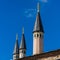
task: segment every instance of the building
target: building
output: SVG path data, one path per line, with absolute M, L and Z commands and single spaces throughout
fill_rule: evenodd
M 44 35 L 44 31 L 41 19 L 40 14 L 40 6 L 38 2 L 37 7 L 37 14 L 35 23 L 33 31 L 33 52 L 32 56 L 27 57 L 26 54 L 26 46 L 24 33 L 24 29 L 23 28 L 22 34 L 20 48 L 18 45 L 18 34 L 16 37 L 16 41 L 13 54 L 13 60 L 60 60 L 60 49 L 53 51 L 47 52 L 43 52 L 43 41 Z

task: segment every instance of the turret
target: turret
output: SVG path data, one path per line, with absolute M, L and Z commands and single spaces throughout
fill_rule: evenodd
M 19 51 L 18 40 L 18 35 L 16 35 L 16 41 L 13 54 L 13 60 L 15 60 L 19 58 Z
M 22 58 L 26 56 L 26 46 L 24 33 L 24 29 L 23 28 L 22 35 L 21 42 L 19 52 L 19 58 Z
M 40 12 L 40 4 L 38 2 L 37 7 L 37 14 L 35 23 L 33 31 L 33 55 L 34 55 L 38 54 L 43 53 L 43 40 L 44 36 L 43 38 L 44 33 L 43 26 L 41 21 Z

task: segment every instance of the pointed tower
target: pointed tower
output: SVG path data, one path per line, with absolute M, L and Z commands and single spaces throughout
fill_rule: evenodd
M 40 13 L 40 4 L 38 2 L 37 7 L 37 14 L 35 23 L 33 31 L 33 55 L 39 54 L 43 52 L 43 38 L 44 32 L 41 20 Z
M 19 58 L 19 51 L 18 40 L 18 35 L 16 35 L 16 41 L 13 54 L 13 60 L 15 60 Z
M 23 28 L 22 35 L 21 42 L 19 52 L 19 58 L 22 58 L 26 56 L 26 46 L 24 33 L 24 29 Z

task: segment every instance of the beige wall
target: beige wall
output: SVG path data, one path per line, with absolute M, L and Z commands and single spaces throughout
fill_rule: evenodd
M 55 60 L 60 59 L 60 55 L 58 55 L 56 56 L 50 57 L 38 59 L 36 60 Z
M 43 52 L 43 33 L 41 32 L 35 32 L 33 35 L 33 55 L 42 53 Z M 37 33 L 39 36 L 37 38 Z M 40 33 L 42 36 L 42 37 L 40 37 Z M 36 35 L 36 36 L 35 37 L 35 35 Z
M 25 57 L 25 53 L 23 52 L 26 50 L 22 49 L 24 50 L 19 50 L 19 58 L 21 58 Z

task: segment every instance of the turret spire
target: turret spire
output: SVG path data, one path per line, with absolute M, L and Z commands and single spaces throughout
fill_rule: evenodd
M 13 52 L 13 60 L 15 60 L 15 59 L 19 58 L 19 45 L 18 45 L 18 34 L 16 34 L 16 43 L 15 43 L 14 52 Z M 15 55 L 16 57 L 14 57 Z M 18 57 L 16 58 L 16 57 Z
M 21 39 L 20 50 L 21 48 L 26 49 L 25 39 L 24 32 L 24 27 L 22 30 L 22 37 Z
M 21 58 L 25 57 L 26 51 L 26 46 L 24 33 L 24 27 L 22 30 L 22 36 L 21 41 L 20 48 L 19 52 L 20 50 L 19 57 Z M 21 52 L 22 51 L 24 52 Z
M 22 29 L 22 34 L 24 34 L 24 26 Z
M 40 3 L 38 1 L 37 6 L 37 12 L 40 12 Z
M 16 40 L 18 40 L 18 34 L 16 34 Z
M 14 54 L 18 54 L 19 52 L 18 40 L 18 33 L 16 36 L 16 41 L 14 49 L 14 53 L 13 51 Z
M 40 4 L 38 2 L 37 7 L 37 14 L 35 23 L 34 27 L 33 32 L 39 32 L 37 31 L 44 32 L 43 27 L 41 20 L 40 13 Z

